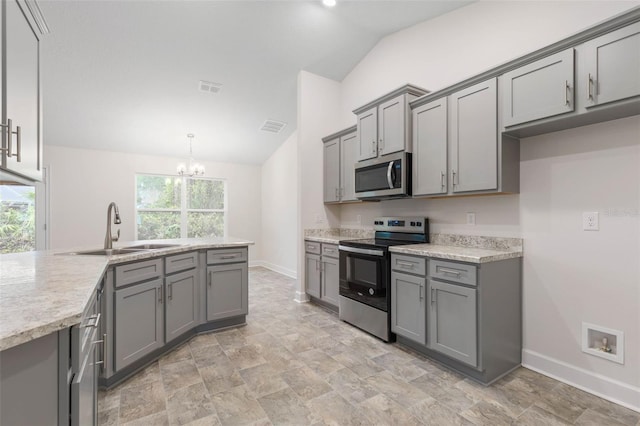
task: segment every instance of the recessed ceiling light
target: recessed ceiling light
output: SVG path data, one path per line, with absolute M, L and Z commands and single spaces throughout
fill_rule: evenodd
M 323 5 L 324 5 L 328 7 L 332 7 L 336 5 L 336 0 L 322 0 Z

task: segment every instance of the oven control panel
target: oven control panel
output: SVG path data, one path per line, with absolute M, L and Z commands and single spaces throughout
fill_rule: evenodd
M 428 218 L 422 217 L 380 217 L 374 219 L 374 230 L 377 231 L 401 232 L 410 233 L 424 233 L 426 228 L 428 230 Z

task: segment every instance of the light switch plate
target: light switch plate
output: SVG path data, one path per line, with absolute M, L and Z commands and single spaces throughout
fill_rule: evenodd
M 583 230 L 588 231 L 599 231 L 599 217 L 598 212 L 583 212 Z
M 474 212 L 468 212 L 467 215 L 467 224 L 470 225 L 475 225 L 476 223 L 476 217 Z

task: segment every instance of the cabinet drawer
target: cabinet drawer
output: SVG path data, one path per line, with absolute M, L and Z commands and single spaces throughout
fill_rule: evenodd
M 243 247 L 241 248 L 212 250 L 207 250 L 207 264 L 222 264 L 229 263 L 246 262 L 248 257 L 247 252 L 247 248 Z
M 198 252 L 191 252 L 187 253 L 182 253 L 177 255 L 167 256 L 165 259 L 165 273 L 169 274 L 193 268 L 198 266 Z
M 161 276 L 163 274 L 162 265 L 162 258 L 154 259 L 127 264 L 115 267 L 115 286 L 116 288 L 143 281 Z
M 338 258 L 339 256 L 338 246 L 334 244 L 329 244 L 323 243 L 322 246 L 322 256 L 332 257 L 334 258 Z
M 307 241 L 305 241 L 305 252 L 315 254 L 321 254 L 321 244 L 317 242 Z
M 429 276 L 435 278 L 449 281 L 464 284 L 475 286 L 476 284 L 476 267 L 472 265 L 462 263 L 445 261 L 441 260 L 429 259 Z
M 426 259 L 419 257 L 392 254 L 391 261 L 392 266 L 392 270 L 406 272 L 418 275 L 425 276 L 426 274 Z

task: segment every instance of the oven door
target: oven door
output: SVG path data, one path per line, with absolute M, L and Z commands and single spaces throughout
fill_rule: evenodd
M 387 257 L 384 251 L 379 249 L 367 249 L 339 245 L 340 255 L 340 284 L 339 295 L 370 305 L 384 311 L 388 311 L 387 297 L 389 276 L 389 267 Z

